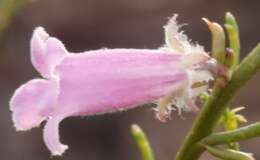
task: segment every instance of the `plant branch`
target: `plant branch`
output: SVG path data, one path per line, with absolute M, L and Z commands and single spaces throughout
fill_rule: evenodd
M 238 129 L 231 131 L 222 132 L 218 133 L 213 133 L 213 134 L 208 136 L 201 141 L 203 144 L 210 145 L 214 145 L 223 144 L 227 143 L 236 142 L 253 138 L 258 137 L 260 136 L 260 122 L 258 122 L 248 126 L 242 127 Z
M 212 94 L 208 100 L 205 104 L 200 113 L 195 120 L 194 124 L 188 134 L 176 157 L 176 160 L 196 160 L 200 156 L 204 149 L 197 144 L 200 140 L 212 133 L 225 109 L 228 104 L 232 99 L 241 87 L 250 79 L 251 79 L 260 68 L 260 44 L 258 44 L 254 50 L 248 55 L 234 71 L 230 81 L 223 87 L 218 86 L 214 89 Z

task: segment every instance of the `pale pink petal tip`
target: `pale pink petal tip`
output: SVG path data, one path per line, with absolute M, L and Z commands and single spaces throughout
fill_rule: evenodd
M 42 79 L 35 79 L 26 83 L 17 89 L 14 94 L 10 101 L 10 109 L 12 112 L 12 117 L 14 124 L 15 128 L 18 130 L 28 130 L 34 127 L 35 127 L 39 126 L 42 121 L 46 119 L 45 112 L 46 114 L 53 104 L 56 96 L 54 84 L 50 81 L 49 81 Z
M 39 28 L 36 28 L 33 34 L 31 41 L 31 59 L 32 63 L 35 68 L 43 77 L 47 78 L 51 78 L 53 73 L 53 70 L 60 62 L 68 52 L 67 51 L 61 41 L 53 37 L 50 37 L 46 31 L 41 27 L 37 27 Z
M 61 156 L 68 148 L 68 146 L 63 144 L 60 142 L 59 133 L 59 123 L 65 118 L 63 117 L 53 117 L 48 120 L 44 128 L 43 134 L 43 138 L 45 143 L 47 147 L 51 152 L 52 155 L 55 156 Z
M 49 37 L 48 33 L 41 27 L 37 27 L 34 31 L 31 40 L 31 45 L 30 43 L 31 49 L 31 60 L 33 65 L 38 72 L 42 74 L 42 76 L 46 76 L 45 59 L 45 54 L 46 42 Z

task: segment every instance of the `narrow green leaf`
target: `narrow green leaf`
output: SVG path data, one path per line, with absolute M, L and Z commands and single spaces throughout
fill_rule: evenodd
M 253 158 L 252 154 L 247 153 L 243 152 L 230 149 L 224 149 L 216 147 L 206 146 L 207 145 L 203 146 L 206 148 L 209 153 L 218 158 L 225 160 L 254 160 L 254 158 Z
M 239 30 L 235 17 L 229 12 L 227 12 L 225 18 L 225 23 L 224 25 L 227 31 L 229 40 L 229 48 L 231 48 L 233 50 L 234 54 L 234 63 L 231 68 L 233 69 L 238 65 L 240 58 L 240 45 Z
M 145 134 L 139 126 L 135 124 L 134 123 L 131 127 L 131 132 L 138 146 L 143 158 L 143 160 L 154 160 L 154 156 L 151 148 L 149 142 L 146 137 Z
M 212 53 L 212 57 L 216 59 L 220 64 L 224 64 L 226 56 L 225 43 L 225 34 L 223 28 L 218 23 L 209 21 L 209 20 L 205 18 L 201 19 L 207 24 L 210 31 L 211 31 L 212 37 L 212 47 L 211 51 Z

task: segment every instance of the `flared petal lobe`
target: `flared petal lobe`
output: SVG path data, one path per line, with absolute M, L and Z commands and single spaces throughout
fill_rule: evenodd
M 54 114 L 79 115 L 90 115 L 116 111 L 117 110 L 123 110 L 156 100 L 161 97 L 176 91 L 187 83 L 187 76 L 182 64 L 181 61 L 182 56 L 178 54 L 165 53 L 157 50 L 120 49 L 119 49 L 108 50 L 102 50 L 90 51 L 79 54 L 71 54 L 65 57 L 61 64 L 57 66 L 56 73 L 59 78 L 59 85 L 60 93 L 57 102 L 57 106 L 63 108 L 58 108 Z
M 31 40 L 31 60 L 33 65 L 38 72 L 42 74 L 42 76 L 45 76 L 47 71 L 46 72 L 45 64 L 46 42 L 49 37 L 49 36 L 42 27 L 40 27 L 35 29 Z
M 35 68 L 43 77 L 47 78 L 51 78 L 53 73 L 54 68 L 57 66 L 68 53 L 65 48 L 61 41 L 53 37 L 50 37 L 45 31 L 42 27 L 37 27 L 39 28 L 36 28 L 33 34 L 31 41 L 31 59 L 32 63 Z
M 60 116 L 55 116 L 57 117 L 52 117 L 49 119 L 44 127 L 43 136 L 44 141 L 48 149 L 50 150 L 52 155 L 54 156 L 58 155 L 62 155 L 62 154 L 68 147 L 68 146 L 63 144 L 60 142 L 59 133 L 59 123 L 66 117 Z
M 26 83 L 17 89 L 14 94 L 10 101 L 10 108 L 13 113 L 12 116 L 15 127 L 18 130 L 27 130 L 38 126 L 42 121 L 46 119 L 48 115 L 53 109 L 56 100 L 57 94 L 56 84 L 53 82 L 49 80 L 39 79 L 34 79 Z

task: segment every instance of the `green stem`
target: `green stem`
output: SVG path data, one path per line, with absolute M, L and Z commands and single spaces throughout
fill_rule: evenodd
M 212 94 L 209 99 L 205 104 L 200 113 L 197 117 L 194 123 L 178 153 L 177 152 L 176 160 L 195 160 L 199 158 L 204 149 L 197 144 L 200 140 L 207 136 L 211 134 L 218 123 L 219 120 L 229 102 L 230 102 L 237 92 L 248 80 L 252 78 L 255 73 L 260 69 L 260 43 L 242 62 L 234 71 L 231 79 L 225 87 L 215 87 Z
M 143 159 L 144 160 L 154 160 L 154 156 L 148 140 L 147 139 L 144 133 L 141 128 L 137 125 L 132 125 L 131 128 L 131 132 L 139 148 L 139 149 L 141 152 Z
M 260 122 L 256 122 L 258 123 L 255 123 L 245 127 L 242 127 L 238 129 L 232 131 L 228 131 L 219 133 L 215 133 L 211 135 L 208 136 L 201 141 L 203 144 L 210 145 L 227 144 L 225 143 L 238 142 L 244 140 L 255 138 L 260 136 Z

